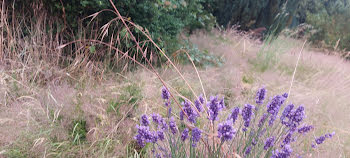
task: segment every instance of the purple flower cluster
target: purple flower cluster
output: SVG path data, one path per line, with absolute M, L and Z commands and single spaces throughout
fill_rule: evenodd
M 239 114 L 241 114 L 243 123 L 243 129 L 245 137 L 250 141 L 244 140 L 245 146 L 240 152 L 246 157 L 252 153 L 256 153 L 256 150 L 267 150 L 266 154 L 272 158 L 286 158 L 291 157 L 293 151 L 291 148 L 292 142 L 295 142 L 299 134 L 304 134 L 312 130 L 314 127 L 310 125 L 306 125 L 300 126 L 305 117 L 305 109 L 302 105 L 296 108 L 293 104 L 288 104 L 279 117 L 279 112 L 289 94 L 285 93 L 274 97 L 266 104 L 266 113 L 264 110 L 259 120 L 254 121 L 259 117 L 254 114 L 261 114 L 257 107 L 263 104 L 267 92 L 265 88 L 260 88 L 256 94 L 255 101 L 258 106 L 256 107 L 250 104 L 245 104 L 242 108 L 234 107 L 226 120 L 217 125 L 217 137 L 221 139 L 221 144 L 233 140 L 237 131 L 234 126 L 235 123 L 238 119 Z M 137 134 L 134 138 L 141 147 L 144 147 L 146 143 L 154 143 L 158 148 L 154 149 L 154 156 L 162 155 L 156 152 L 163 152 L 162 157 L 170 157 L 166 147 L 160 145 L 157 141 L 169 140 L 171 145 L 175 145 L 176 137 L 184 142 L 190 137 L 190 145 L 196 148 L 201 139 L 208 140 L 210 136 L 205 135 L 206 132 L 196 127 L 196 122 L 201 113 L 204 109 L 203 105 L 207 105 L 208 120 L 214 125 L 214 121 L 221 119 L 219 116 L 220 111 L 225 108 L 224 98 L 220 100 L 217 96 L 211 96 L 209 101 L 206 101 L 201 94 L 194 102 L 193 107 L 191 101 L 185 100 L 182 104 L 180 115 L 180 120 L 184 120 L 184 114 L 192 125 L 188 125 L 187 122 L 183 122 L 186 126 L 183 132 L 179 130 L 175 121 L 170 112 L 171 108 L 169 108 L 168 117 L 164 118 L 158 114 L 151 114 L 152 126 L 147 115 L 142 115 L 140 121 L 140 125 L 136 126 L 137 130 Z M 334 132 L 326 134 L 315 139 L 315 143 L 311 144 L 313 148 L 321 144 L 327 139 L 333 137 Z M 161 96 L 170 106 L 170 94 L 167 89 L 163 87 Z M 281 121 L 281 124 L 273 123 L 278 117 Z M 265 123 L 268 119 L 269 126 L 273 126 L 271 131 Z M 251 127 L 249 135 L 245 132 Z M 276 129 L 281 129 L 281 132 L 276 133 Z M 257 123 L 257 126 L 251 125 L 253 123 Z M 283 126 L 287 126 L 284 130 Z M 150 131 L 151 127 L 154 131 Z
M 244 153 L 245 157 L 247 157 L 250 153 L 252 149 L 252 146 L 249 146 Z
M 263 102 L 265 98 L 267 90 L 263 87 L 259 89 L 256 94 L 256 99 L 255 97 L 256 101 L 256 104 L 260 105 L 264 103 Z
M 164 99 L 165 100 L 164 105 L 167 107 L 169 107 L 171 103 L 170 100 L 170 93 L 166 87 L 164 86 L 162 87 L 162 91 L 161 95 L 162 99 Z M 170 107 L 168 113 L 171 113 L 171 109 Z M 170 114 L 169 115 L 170 117 Z
M 202 133 L 200 129 L 196 128 L 195 127 L 192 131 L 192 146 L 195 147 L 196 147 L 198 142 L 200 141 L 201 137 L 201 133 Z
M 267 150 L 274 145 L 275 137 L 273 136 L 268 138 L 267 138 L 264 145 L 264 150 Z
M 291 129 L 289 130 L 294 130 L 298 127 L 305 117 L 304 107 L 302 105 L 300 106 L 296 109 L 290 111 L 289 114 L 286 115 L 286 118 L 288 118 L 288 121 L 284 120 L 281 122 L 285 125 Z
M 264 123 L 268 117 L 268 114 L 264 113 L 260 120 L 259 121 L 258 126 L 259 128 L 263 126 Z
M 181 117 L 183 121 L 184 112 L 183 114 L 184 111 L 188 117 L 189 122 L 194 123 L 196 123 L 196 120 L 199 115 L 197 113 L 191 106 L 191 103 L 188 101 L 186 100 L 182 103 L 183 107 L 183 111 L 180 111 L 180 119 Z
M 231 140 L 234 136 L 236 132 L 232 125 L 232 120 L 228 120 L 224 122 L 219 124 L 218 127 L 218 137 L 223 141 Z
M 239 107 L 235 107 L 232 111 L 231 115 L 229 116 L 227 120 L 232 120 L 232 124 L 234 124 L 238 117 L 240 111 Z
M 188 137 L 189 133 L 189 129 L 187 128 L 185 128 L 182 133 L 181 138 L 182 141 L 185 141 Z
M 204 99 L 202 95 L 200 95 L 197 100 L 196 99 L 194 103 L 195 105 L 195 106 L 199 112 L 202 112 L 203 109 L 202 105 L 204 104 Z
M 326 139 L 331 138 L 335 135 L 335 132 L 331 132 L 333 133 L 329 133 L 319 137 L 315 139 L 316 144 L 319 145 L 323 143 Z M 312 144 L 312 147 L 314 148 L 317 146 L 314 144 Z
M 153 122 L 157 125 L 159 126 L 157 127 L 163 130 L 167 130 L 168 128 L 168 126 L 165 120 L 158 114 L 152 114 L 152 117 L 151 115 Z
M 161 95 L 162 99 L 167 100 L 171 99 L 170 98 L 170 94 L 166 87 L 164 86 L 162 87 L 162 91 Z
M 267 105 L 267 112 L 271 114 L 272 115 L 277 115 L 281 106 L 284 102 L 286 99 L 285 97 L 280 95 L 276 95 Z
M 175 121 L 173 117 L 171 117 L 169 123 L 170 130 L 173 135 L 175 135 L 177 133 L 178 129 Z
M 245 105 L 242 111 L 242 117 L 244 121 L 244 128 L 245 126 L 244 130 L 249 127 L 252 115 L 255 113 L 253 112 L 254 106 L 249 104 L 245 104 Z
M 303 134 L 304 134 L 312 130 L 313 128 L 313 126 L 311 125 L 307 126 L 304 126 L 298 129 L 298 133 Z
M 148 126 L 149 125 L 149 121 L 147 115 L 146 116 L 145 114 L 141 116 L 141 121 L 140 122 L 142 126 Z
M 158 125 L 162 122 L 163 118 L 158 114 L 154 113 L 155 114 L 151 114 L 153 115 L 151 116 L 154 123 Z
M 294 107 L 294 104 L 290 104 L 286 106 L 280 118 L 282 122 L 283 122 L 286 117 L 288 116 L 288 118 L 290 114 Z
M 213 121 L 217 120 L 217 119 L 219 112 L 220 111 L 225 107 L 223 99 L 220 101 L 218 101 L 218 97 L 216 96 L 211 96 L 210 98 L 210 102 L 207 104 L 209 116 L 209 120 Z
M 157 130 L 157 135 L 159 139 L 160 141 L 161 139 L 161 141 L 165 139 L 164 132 L 160 130 L 158 132 Z
M 293 135 L 293 131 L 292 131 L 288 132 L 288 133 L 284 138 L 282 143 L 281 146 L 282 147 L 289 144 L 294 141 Z
M 282 95 L 276 95 L 267 105 L 267 112 L 270 113 L 270 118 L 269 123 L 270 127 L 276 119 L 280 108 L 286 99 L 286 97 L 288 97 L 287 93 L 286 93 L 281 96 Z
M 287 145 L 283 147 L 281 151 L 280 152 L 277 148 L 274 152 L 273 150 L 273 156 L 272 154 L 271 158 L 286 158 L 290 157 L 293 150 L 292 149 L 290 146 L 291 145 Z
M 138 134 L 134 137 L 139 145 L 142 147 L 146 146 L 145 145 L 145 143 L 152 143 L 150 142 L 154 143 L 156 142 L 158 138 L 157 133 L 155 135 L 155 133 L 150 131 L 148 126 L 138 126 L 137 124 L 136 128 L 138 129 Z

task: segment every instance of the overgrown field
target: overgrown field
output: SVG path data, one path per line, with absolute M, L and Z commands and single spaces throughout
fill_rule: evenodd
M 42 63 L 38 63 L 28 67 L 24 66 L 17 69 L 9 69 L 0 64 L 0 157 L 130 157 L 134 157 L 135 151 L 143 154 L 133 138 L 136 134 L 135 125 L 139 123 L 139 117 L 143 114 L 161 113 L 165 115 L 167 112 L 160 97 L 162 84 L 154 74 L 146 69 L 140 68 L 125 73 L 107 72 L 97 79 L 84 73 L 80 76 L 71 76 L 67 70 L 54 67 L 47 67 Z M 289 91 L 289 98 L 295 105 L 304 104 L 307 116 L 306 122 L 316 127 L 307 138 L 295 147 L 303 152 L 304 157 L 350 157 L 350 103 L 348 99 L 350 95 L 350 64 L 335 56 L 328 56 L 322 53 L 313 52 L 306 47 L 302 52 L 295 75 L 294 71 L 303 42 L 281 37 L 272 43 L 265 46 L 242 35 L 233 30 L 222 32 L 215 30 L 209 33 L 198 32 L 190 37 L 190 41 L 194 43 L 199 49 L 221 59 L 221 64 L 197 67 L 201 82 L 199 81 L 196 70 L 191 64 L 176 65 L 197 96 L 202 93 L 202 85 L 207 95 L 217 95 L 225 97 L 226 106 L 230 109 L 235 106 L 242 106 L 246 103 L 253 103 L 255 91 L 264 85 L 268 91 L 268 98 L 273 97 L 272 94 L 281 94 Z M 177 99 L 183 96 L 194 99 L 194 95 L 184 81 L 169 63 L 155 69 L 171 90 L 175 90 L 180 93 L 173 93 Z M 315 149 L 311 149 L 311 141 L 316 137 L 331 131 L 336 133 L 335 137 Z M 42 82 L 36 82 L 36 78 Z M 293 75 L 294 80 L 291 86 Z

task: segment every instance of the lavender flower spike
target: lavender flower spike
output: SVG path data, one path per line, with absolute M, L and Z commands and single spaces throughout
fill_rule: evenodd
M 153 122 L 158 125 L 162 122 L 163 118 L 157 113 L 153 113 L 151 117 L 152 117 Z
M 319 145 L 323 143 L 327 138 L 332 138 L 335 133 L 336 132 L 332 132 L 332 133 L 325 134 L 324 136 L 321 136 L 315 139 L 316 144 Z M 317 146 L 314 144 L 311 146 L 314 148 Z
M 274 145 L 274 143 L 275 137 L 273 136 L 268 138 L 267 138 L 265 142 L 264 149 L 265 150 L 267 150 Z
M 232 111 L 231 115 L 229 116 L 227 120 L 231 120 L 232 118 L 232 124 L 234 124 L 238 117 L 239 111 L 240 111 L 239 107 L 235 107 Z
M 246 150 L 244 154 L 246 157 L 250 154 L 252 147 L 253 146 L 249 146 Z
M 264 123 L 268 117 L 268 114 L 264 113 L 260 120 L 259 121 L 258 126 L 259 128 L 263 126 Z
M 218 127 L 218 137 L 223 141 L 231 140 L 234 136 L 236 132 L 233 127 L 232 124 L 232 120 L 228 120 L 224 122 L 219 124 Z
M 195 105 L 195 106 L 200 113 L 203 109 L 202 105 L 204 104 L 204 99 L 202 95 L 200 95 L 197 100 L 196 99 L 194 103 Z
M 272 154 L 271 158 L 286 158 L 290 157 L 293 150 L 292 149 L 290 146 L 291 145 L 287 145 L 281 150 L 283 151 L 279 151 L 277 148 L 274 152 L 273 150 L 273 156 Z
M 141 117 L 141 118 L 140 122 L 142 126 L 148 126 L 149 125 L 149 121 L 147 115 L 143 114 Z
M 280 118 L 283 124 L 285 117 L 289 116 L 294 107 L 294 104 L 290 104 L 285 107 L 283 112 Z
M 200 141 L 201 137 L 201 130 L 197 128 L 194 128 L 192 131 L 192 146 L 195 147 L 196 147 L 198 142 Z
M 178 129 L 175 121 L 173 117 L 171 117 L 169 123 L 170 130 L 173 135 L 175 135 L 177 133 Z
M 185 128 L 182 133 L 181 138 L 182 141 L 185 141 L 188 137 L 189 133 L 189 129 L 187 128 Z
M 242 111 L 242 115 L 244 122 L 244 123 L 245 128 L 248 128 L 250 124 L 251 118 L 254 113 L 253 112 L 254 106 L 249 104 L 245 104 L 245 105 Z
M 303 134 L 304 134 L 312 130 L 313 128 L 313 126 L 311 125 L 307 126 L 304 126 L 298 129 L 298 133 Z
M 190 106 L 191 103 L 186 100 L 181 104 L 183 104 L 184 108 L 183 106 L 183 111 L 187 114 L 189 122 L 194 123 L 196 123 L 196 120 L 198 116 L 197 112 Z M 180 119 L 182 117 L 184 116 L 182 116 L 181 115 L 183 115 L 183 113 L 181 110 L 180 115 Z
M 209 120 L 214 121 L 217 119 L 219 112 L 223 107 L 224 109 L 223 105 L 224 106 L 220 101 L 220 104 L 217 97 L 215 97 L 211 96 L 210 98 L 210 102 L 207 104 L 209 116 Z
M 271 114 L 272 115 L 277 115 L 278 112 L 280 107 L 284 102 L 286 98 L 282 96 L 278 95 L 276 96 L 268 103 L 267 108 L 267 112 Z
M 134 138 L 141 147 L 144 147 L 146 142 L 147 143 L 154 142 L 155 138 L 156 139 L 153 133 L 151 132 L 150 131 L 148 126 L 138 126 L 137 124 L 136 128 L 138 129 L 138 133 Z
M 168 100 L 170 98 L 170 94 L 166 87 L 164 86 L 163 85 L 162 90 L 161 96 L 164 100 Z
M 263 102 L 265 98 L 267 90 L 266 91 L 265 87 L 263 87 L 259 89 L 256 94 L 256 104 L 260 105 L 264 103 Z
M 289 118 L 289 122 L 285 125 L 288 127 L 292 130 L 295 130 L 299 125 L 305 117 L 304 107 L 302 105 L 300 106 L 296 109 L 291 112 L 289 116 L 286 116 Z
M 159 139 L 160 141 L 161 139 L 161 141 L 165 139 L 164 132 L 162 131 L 157 131 L 157 135 Z

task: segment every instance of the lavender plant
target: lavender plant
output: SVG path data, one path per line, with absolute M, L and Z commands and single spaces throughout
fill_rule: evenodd
M 168 114 L 164 117 L 159 114 L 152 114 L 151 116 L 141 115 L 140 124 L 136 126 L 137 130 L 137 134 L 135 138 L 139 146 L 143 147 L 147 145 L 151 147 L 151 156 L 156 157 L 176 158 L 181 157 L 206 157 L 210 158 L 225 157 L 263 157 L 278 158 L 299 157 L 304 153 L 298 153 L 297 148 L 293 150 L 294 144 L 298 144 L 308 132 L 315 128 L 311 125 L 302 124 L 305 118 L 305 113 L 304 106 L 301 105 L 295 108 L 294 104 L 289 104 L 284 107 L 284 104 L 289 94 L 276 95 L 268 101 L 265 100 L 267 91 L 264 87 L 259 89 L 256 95 L 255 100 L 256 105 L 246 104 L 242 107 L 234 107 L 229 115 L 222 112 L 225 108 L 224 99 L 220 99 L 216 96 L 212 96 L 207 102 L 201 94 L 193 103 L 188 100 L 183 102 L 178 116 L 171 111 L 170 92 L 163 86 L 161 98 L 165 100 L 165 105 L 168 109 Z M 316 148 L 320 145 L 327 139 L 331 138 L 336 133 L 332 132 L 316 138 L 312 144 L 312 148 Z M 262 107 L 266 101 L 266 110 Z M 148 121 L 150 117 L 152 122 Z M 175 118 L 179 118 L 176 122 Z M 283 108 L 283 111 L 279 110 Z

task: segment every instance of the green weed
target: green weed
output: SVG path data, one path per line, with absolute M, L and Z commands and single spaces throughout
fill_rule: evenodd
M 141 87 L 134 83 L 131 84 L 123 88 L 122 92 L 118 98 L 118 99 L 114 101 L 110 101 L 107 111 L 108 112 L 115 112 L 118 117 L 120 114 L 120 109 L 122 105 L 133 105 L 138 103 L 136 102 L 142 99 L 142 91 Z M 137 105 L 134 106 L 137 107 Z
M 73 143 L 78 143 L 78 142 L 86 140 L 86 135 L 88 131 L 87 132 L 86 121 L 82 119 L 77 119 L 72 122 L 73 125 L 70 131 L 71 132 L 69 132 L 73 139 Z
M 5 156 L 8 158 L 27 158 L 27 155 L 20 150 L 18 149 L 11 149 L 5 153 Z

